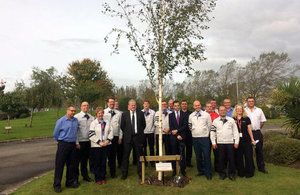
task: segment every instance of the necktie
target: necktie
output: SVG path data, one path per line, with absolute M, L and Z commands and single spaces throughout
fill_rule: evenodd
M 88 119 L 87 120 L 90 118 L 88 114 L 85 114 L 84 117 Z
M 131 123 L 131 127 L 132 133 L 131 131 L 132 135 L 135 135 L 135 121 L 134 112 L 132 112 L 132 118 Z
M 227 121 L 227 119 L 226 118 L 220 120 L 224 122 L 223 123 L 224 125 Z
M 179 126 L 179 114 L 177 110 L 177 119 L 176 117 L 177 121 L 177 125 Z
M 144 112 L 145 116 L 148 116 L 150 113 L 146 111 Z
M 163 113 L 166 117 L 167 115 L 167 111 L 163 111 Z
M 114 110 L 110 110 L 111 116 L 112 118 L 115 114 Z
M 201 115 L 200 111 L 199 113 L 198 111 L 196 114 L 197 117 L 200 117 Z

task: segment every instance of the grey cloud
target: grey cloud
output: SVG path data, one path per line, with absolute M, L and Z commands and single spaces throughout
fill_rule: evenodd
M 52 45 L 56 45 L 71 44 L 93 44 L 102 42 L 96 39 L 79 38 L 66 38 L 66 39 L 50 40 L 42 40 L 42 41 Z

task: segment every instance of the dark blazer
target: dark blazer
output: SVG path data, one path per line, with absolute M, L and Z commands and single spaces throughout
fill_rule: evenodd
M 179 126 L 178 124 L 177 126 L 177 122 L 175 112 L 177 111 L 175 111 L 170 114 L 169 115 L 169 121 L 170 131 L 175 130 L 177 129 L 178 131 L 177 135 L 175 136 L 180 135 L 183 139 L 183 141 L 186 137 L 186 131 L 188 128 L 188 114 L 183 112 L 180 110 Z M 172 133 L 171 135 L 173 135 Z
M 121 120 L 121 129 L 123 132 L 123 142 L 127 143 L 131 143 L 131 137 L 132 139 L 131 130 L 131 122 L 130 111 L 126 111 L 124 112 L 123 112 Z M 137 129 L 137 136 L 140 143 L 143 143 L 144 139 L 144 130 L 146 126 L 145 118 L 143 113 L 141 111 L 137 110 L 136 109 Z

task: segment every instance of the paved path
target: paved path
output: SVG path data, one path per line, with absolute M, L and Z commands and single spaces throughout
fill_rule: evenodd
M 23 182 L 35 176 L 39 175 L 48 171 L 54 169 L 54 163 L 56 148 L 56 142 L 52 139 L 47 139 L 45 140 L 37 140 L 23 143 L 21 142 L 1 143 L 0 146 L 0 193 L 4 192 L 8 189 L 13 188 Z
M 45 140 L 37 140 L 23 143 L 21 142 L 1 143 L 0 146 L 0 194 L 21 184 L 25 181 L 31 178 L 39 175 L 54 169 L 54 165 L 55 155 L 57 145 L 56 142 L 51 139 L 47 139 Z M 270 130 L 275 131 L 282 131 L 281 124 L 266 124 L 262 131 L 262 133 Z

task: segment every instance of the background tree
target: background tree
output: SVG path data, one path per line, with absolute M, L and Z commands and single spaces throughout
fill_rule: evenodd
M 6 92 L 8 93 L 0 94 L 0 110 L 1 110 L 7 114 L 8 123 L 7 126 L 10 127 L 10 120 L 11 118 L 16 116 L 20 113 L 22 113 L 22 110 L 26 109 L 22 97 L 19 93 L 15 92 Z M 7 133 L 9 132 L 7 129 Z
M 291 81 L 286 82 L 282 82 L 277 85 L 276 89 L 273 90 L 272 94 L 273 104 L 280 107 L 283 112 L 286 113 L 287 119 L 284 123 L 284 126 L 289 130 L 292 137 L 296 137 L 299 133 L 300 129 L 300 82 L 299 78 L 293 78 L 289 80 Z
M 179 72 L 188 74 L 193 70 L 192 66 L 195 60 L 204 60 L 204 47 L 202 43 L 202 30 L 209 28 L 205 23 L 210 21 L 208 14 L 215 8 L 215 0 L 209 0 L 204 1 L 196 0 L 134 0 L 130 1 L 122 0 L 115 0 L 117 7 L 115 10 L 109 3 L 104 3 L 104 13 L 111 15 L 113 17 L 118 17 L 125 20 L 126 29 L 113 28 L 111 33 L 116 33 L 116 42 L 114 45 L 114 52 L 118 53 L 119 40 L 123 35 L 128 40 L 130 48 L 134 53 L 139 62 L 144 66 L 153 89 L 156 94 L 159 107 L 159 155 L 162 156 L 162 127 L 161 104 L 163 96 L 162 91 L 163 81 L 167 76 L 171 77 L 174 70 Z M 158 178 L 161 180 L 161 173 Z M 108 37 L 104 39 L 107 41 Z
M 101 67 L 100 62 L 95 60 L 93 61 L 87 58 L 86 58 L 81 61 L 75 61 L 69 64 L 68 68 L 68 72 L 69 80 L 70 81 L 69 86 L 73 91 L 74 94 L 69 94 L 75 97 L 78 103 L 84 101 L 88 101 L 92 107 L 95 105 L 104 105 L 106 98 L 112 94 L 112 90 L 114 86 L 113 82 L 108 76 L 107 72 Z
M 299 70 L 299 66 L 295 66 L 290 63 L 290 59 L 287 53 L 283 53 L 279 54 L 274 52 L 270 52 L 268 53 L 262 53 L 258 59 L 254 58 L 246 65 L 244 74 L 245 76 L 245 83 L 246 87 L 243 87 L 243 93 L 256 98 L 259 101 L 263 97 L 267 97 L 270 95 L 271 89 L 275 88 L 277 83 L 282 81 L 286 81 L 295 75 Z

